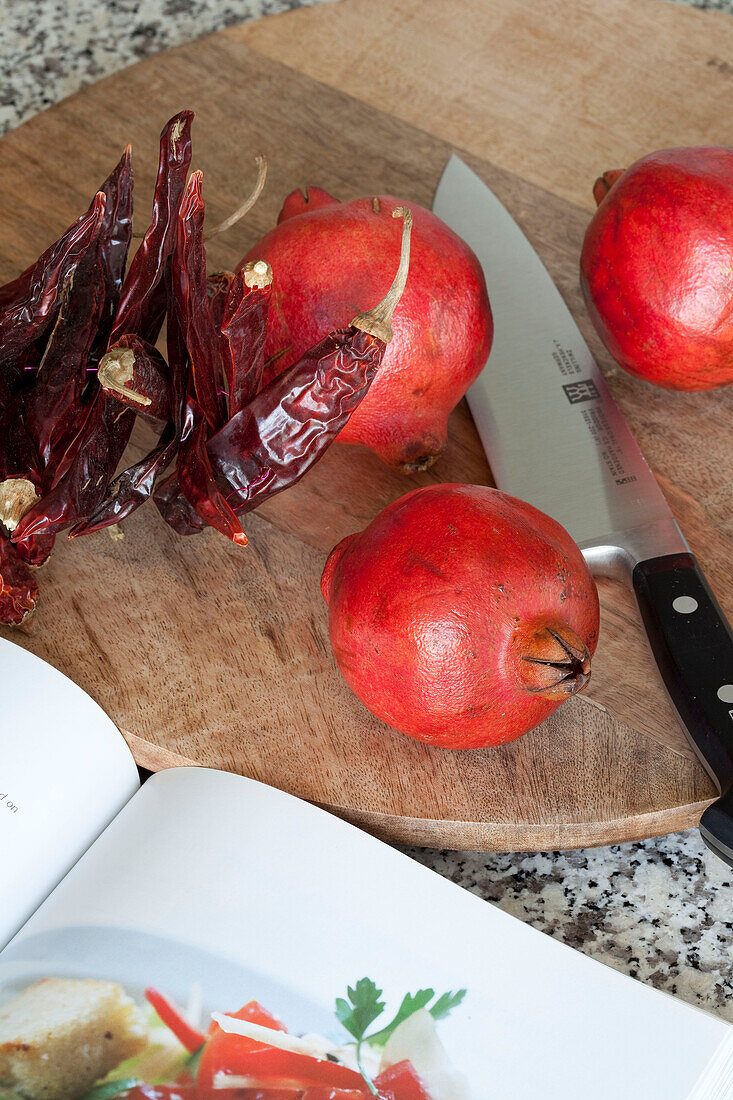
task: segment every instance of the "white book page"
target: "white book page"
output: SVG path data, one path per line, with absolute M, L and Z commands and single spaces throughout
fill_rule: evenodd
M 370 976 L 384 992 L 392 1011 L 406 992 L 430 986 L 438 993 L 466 987 L 466 999 L 435 1026 L 450 1062 L 467 1079 L 466 1091 L 434 1093 L 434 1100 L 471 1096 L 475 1100 L 575 1100 L 688 1100 L 705 1070 L 731 1031 L 726 1023 L 618 973 L 528 927 L 369 836 L 305 802 L 238 776 L 196 768 L 159 773 L 146 783 L 0 958 L 0 1006 L 34 980 L 50 976 L 105 978 L 119 983 L 136 1000 L 153 984 L 185 1006 L 194 988 L 203 1007 L 200 1027 L 206 1028 L 212 1011 L 232 1012 L 254 997 L 296 1032 L 339 1033 L 332 1006 L 360 978 Z M 733 1095 L 707 1089 L 695 1100 Z
M 138 771 L 124 739 L 103 710 L 85 693 L 53 667 L 9 641 L 0 638 L 0 679 L 3 687 L 0 708 L 0 879 L 3 887 L 0 908 L 0 947 L 9 939 L 139 787 Z

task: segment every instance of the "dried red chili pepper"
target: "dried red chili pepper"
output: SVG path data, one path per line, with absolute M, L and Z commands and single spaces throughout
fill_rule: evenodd
M 42 355 L 43 341 L 56 319 L 60 302 L 61 290 L 68 276 L 73 272 L 80 257 L 86 253 L 90 240 L 98 234 L 99 208 L 103 200 L 96 194 L 89 209 L 14 282 L 6 285 L 0 292 L 3 302 L 0 312 L 0 405 L 6 405 L 10 397 L 28 384 L 27 370 L 37 367 Z
M 154 501 L 161 515 L 171 527 L 180 534 L 189 535 L 203 530 L 205 523 L 193 510 L 189 503 L 180 491 L 177 473 L 173 473 L 154 489 Z M 189 362 L 182 324 L 175 301 L 172 298 L 169 308 L 167 330 L 169 367 L 176 376 L 183 381 L 183 391 L 180 402 L 176 407 L 181 411 L 178 423 L 179 441 L 184 429 L 184 421 L 187 409 L 186 386 L 189 375 Z
M 203 412 L 190 397 L 186 409 L 186 413 L 177 466 L 178 481 L 183 494 L 202 519 L 237 544 L 246 545 L 248 540 L 237 517 L 217 485 L 207 449 L 207 423 Z
M 170 120 L 161 134 L 159 166 L 151 224 L 132 262 L 123 287 L 122 299 L 112 334 L 114 340 L 128 340 L 136 333 L 143 342 L 136 345 L 140 350 L 147 345 L 150 350 L 147 375 L 152 416 L 163 411 L 163 395 L 153 380 L 151 360 L 162 368 L 164 361 L 151 350 L 168 308 L 168 419 L 157 446 L 140 461 L 122 472 L 105 490 L 86 516 L 78 519 L 70 533 L 72 537 L 102 529 L 125 518 L 150 496 L 161 473 L 175 456 L 181 431 L 188 372 L 179 324 L 172 315 L 170 260 L 177 243 L 179 215 L 191 153 L 190 128 L 194 113 L 184 110 Z M 111 402 L 119 401 L 119 394 L 107 393 L 104 400 Z
M 168 396 L 169 418 L 155 448 L 141 460 L 118 475 L 108 488 L 103 500 L 92 514 L 71 529 L 70 538 L 97 531 L 123 520 L 150 497 L 160 476 L 176 456 L 183 426 L 189 371 L 187 352 L 175 303 L 172 299 L 169 281 L 166 277 L 169 295 L 166 332 L 168 363 Z
M 0 486 L 7 478 L 28 477 L 39 490 L 43 481 L 43 465 L 32 437 L 26 426 L 23 414 L 23 405 L 24 395 L 20 393 L 11 396 L 4 407 L 0 411 L 0 439 L 2 443 L 0 450 Z
M 103 500 L 91 515 L 75 524 L 69 533 L 70 538 L 100 530 L 122 521 L 150 497 L 159 476 L 175 455 L 178 444 L 177 438 L 174 446 L 174 428 L 167 424 L 158 445 L 141 460 L 125 470 L 112 482 Z
M 230 418 L 242 410 L 258 391 L 263 375 L 268 312 L 272 286 L 272 270 L 264 260 L 249 263 L 239 270 L 233 280 L 224 308 L 220 327 L 222 339 L 222 361 L 227 386 L 228 410 Z
M 92 513 L 72 528 L 69 537 L 73 538 L 100 530 L 122 521 L 150 497 L 161 474 L 175 457 L 180 442 L 181 416 L 177 415 L 166 423 L 156 447 L 143 458 L 119 474 L 110 485 L 102 501 Z
M 235 407 L 255 393 L 261 379 L 271 272 L 268 265 L 248 265 L 246 272 L 235 274 L 224 272 L 206 278 L 203 224 L 204 209 L 200 174 L 191 177 L 181 210 L 179 234 L 172 264 L 174 309 L 185 335 L 192 367 L 192 397 L 203 398 L 210 404 L 205 426 L 200 423 L 201 403 L 192 400 L 186 407 L 186 424 L 177 466 L 184 469 L 183 480 L 191 497 L 199 502 L 210 523 L 238 542 L 247 540 L 218 488 L 210 470 L 204 442 L 212 427 L 225 421 L 233 389 Z M 196 534 L 206 526 L 182 491 L 177 474 L 172 475 L 155 490 L 155 503 L 164 519 L 180 534 Z M 260 194 L 266 177 L 266 160 L 260 157 L 258 180 L 253 192 L 240 209 L 213 232 L 221 232 L 249 210 Z
M 20 560 L 26 564 L 37 567 L 45 563 L 52 551 L 56 540 L 55 534 L 47 533 L 28 537 L 22 542 L 14 545 Z
M 13 541 L 20 544 L 43 535 L 55 534 L 93 513 L 105 495 L 110 478 L 121 458 L 130 436 L 135 417 L 133 411 L 122 408 L 111 398 L 106 398 L 100 389 L 96 394 L 88 411 L 87 417 L 76 437 L 70 443 L 61 465 L 65 471 L 39 503 L 27 513 L 14 533 Z
M 64 450 L 75 418 L 81 408 L 82 394 L 89 380 L 87 367 L 107 303 L 109 274 L 104 255 L 108 242 L 102 235 L 106 211 L 104 196 L 99 192 L 96 203 L 98 216 L 96 236 L 90 240 L 85 254 L 80 257 L 75 268 L 67 277 L 61 291 L 59 312 L 34 378 L 33 387 L 23 397 L 23 419 L 36 448 L 44 470 L 44 488 L 51 483 L 48 474 L 54 474 L 56 460 Z
M 182 111 L 169 120 L 160 135 L 160 156 L 154 196 L 152 221 L 131 263 L 123 285 L 119 305 L 109 340 L 112 344 L 123 334 L 135 333 L 153 345 L 156 341 L 165 313 L 167 294 L 163 281 L 168 260 L 173 250 L 177 231 L 177 218 L 191 158 L 191 140 L 190 133 L 193 111 Z
M 18 276 L 4 285 L 0 286 L 0 315 L 19 298 L 26 295 L 30 288 L 31 280 L 35 267 L 35 261 Z
M 204 530 L 206 525 L 183 494 L 181 490 L 177 472 L 173 472 L 155 490 L 153 496 L 154 502 L 161 516 L 169 526 L 179 534 L 185 536 L 197 534 Z
M 0 622 L 12 625 L 20 625 L 23 621 L 35 608 L 38 596 L 38 585 L 27 566 L 20 558 L 16 548 L 5 535 L 0 534 Z
M 169 525 L 180 534 L 185 535 L 197 533 L 205 527 L 204 521 L 198 516 L 180 490 L 177 473 L 173 473 L 155 489 L 154 500 L 159 512 Z M 189 363 L 182 322 L 179 316 L 175 301 L 171 300 L 169 311 L 167 334 L 169 343 L 168 350 L 169 363 L 176 366 L 179 377 L 184 378 L 183 365 L 188 369 Z M 181 409 L 180 432 L 182 435 L 187 404 L 184 384 L 184 391 Z
M 119 306 L 132 233 L 132 209 L 133 181 L 131 157 L 131 146 L 127 145 L 119 163 L 99 189 L 106 199 L 104 216 L 100 233 L 102 244 L 102 260 L 105 290 L 103 312 L 90 358 L 92 365 L 97 362 L 106 349 Z
M 222 393 L 223 379 L 220 357 L 219 338 L 209 306 L 207 289 L 206 258 L 203 240 L 204 205 L 201 190 L 202 172 L 193 172 L 188 182 L 181 205 L 178 223 L 178 236 L 171 274 L 174 300 L 179 311 L 191 364 L 191 376 L 196 400 L 213 431 L 226 420 L 226 408 Z
M 234 272 L 218 272 L 207 276 L 207 296 L 211 313 L 215 328 L 220 332 L 223 319 L 224 311 L 231 286 L 234 279 Z
M 230 503 L 236 512 L 250 511 L 270 497 L 297 482 L 324 453 L 365 395 L 383 357 L 386 344 L 356 327 L 330 334 L 283 374 L 275 379 L 208 441 L 208 450 L 213 468 L 231 487 Z
M 168 367 L 163 357 L 156 348 L 136 335 L 122 335 L 118 340 L 103 356 L 97 369 L 97 376 L 101 386 L 122 404 L 131 408 L 144 418 L 166 422 L 170 417 L 170 406 L 168 388 Z
M 10 396 L 0 414 L 0 481 L 20 477 L 29 478 L 41 493 L 48 485 L 53 468 L 52 448 L 59 445 L 74 420 L 81 393 L 87 382 L 86 364 L 104 299 L 104 283 L 101 271 L 101 234 L 107 201 L 100 191 L 83 221 L 83 231 L 74 235 L 74 258 L 65 277 L 63 287 L 54 289 L 57 319 L 41 355 L 40 344 L 34 345 L 34 353 L 41 359 L 24 372 L 23 384 Z M 22 325 L 22 314 L 16 324 Z
M 106 402 L 98 389 L 85 407 L 79 399 L 86 382 L 86 366 L 104 303 L 108 273 L 101 261 L 101 249 L 89 250 L 86 260 L 80 260 L 74 274 L 76 291 L 65 296 L 36 384 L 26 399 L 28 426 L 35 434 L 48 476 L 44 477 L 43 496 L 22 519 L 11 537 L 27 560 L 37 559 L 40 547 L 50 549 L 52 536 L 90 511 L 105 492 L 109 479 L 129 439 L 135 415 L 120 410 L 117 402 Z M 69 431 L 69 420 L 77 427 L 75 432 Z M 77 417 L 63 415 L 70 410 L 76 411 Z M 101 213 L 104 214 L 104 198 L 100 196 Z

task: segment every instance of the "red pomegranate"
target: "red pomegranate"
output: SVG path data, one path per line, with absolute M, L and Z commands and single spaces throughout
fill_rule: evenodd
M 562 526 L 531 506 L 490 487 L 444 484 L 414 490 L 386 508 L 363 532 L 346 537 L 330 553 L 322 578 L 322 590 L 329 607 L 329 630 L 335 658 L 345 679 L 364 704 L 385 723 L 422 741 L 448 748 L 466 749 L 506 743 L 532 729 L 587 683 L 598 634 L 599 606 L 595 585 L 580 551 Z
M 626 170 L 608 172 L 597 181 L 593 191 L 599 206 L 587 230 L 581 255 L 581 282 L 590 315 L 609 352 L 624 369 L 657 385 L 680 390 L 710 390 L 733 383 L 733 149 L 714 147 L 667 149 L 642 158 Z
M 491 313 L 483 273 L 473 251 L 431 212 L 415 204 L 408 204 L 415 218 L 409 279 L 393 321 L 394 336 L 369 392 L 338 437 L 340 441 L 368 446 L 390 465 L 407 471 L 427 468 L 436 460 L 446 443 L 448 416 L 487 361 L 493 333 Z M 399 242 L 393 230 L 392 211 L 404 202 L 388 195 L 342 203 L 318 188 L 311 188 L 304 194 L 297 190 L 286 198 L 277 224 L 242 260 L 264 259 L 273 267 L 274 279 L 266 355 L 272 366 L 264 381 L 283 370 L 330 331 L 349 324 L 356 310 L 381 299 L 389 286 L 399 258 Z

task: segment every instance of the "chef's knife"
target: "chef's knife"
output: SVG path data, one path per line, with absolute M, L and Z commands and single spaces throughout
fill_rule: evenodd
M 733 635 L 688 546 L 653 475 L 610 394 L 599 369 L 558 290 L 523 232 L 487 186 L 456 156 L 451 157 L 437 189 L 433 211 L 474 249 L 485 273 L 494 320 L 494 341 L 488 363 L 466 397 L 498 487 L 531 503 L 560 522 L 579 544 L 593 572 L 622 580 L 634 589 L 653 655 L 686 734 L 722 796 L 704 812 L 699 826 L 704 840 L 715 853 L 733 867 Z

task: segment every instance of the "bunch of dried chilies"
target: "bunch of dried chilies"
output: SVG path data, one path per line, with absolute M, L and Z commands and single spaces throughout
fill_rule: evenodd
M 332 333 L 272 382 L 261 388 L 272 272 L 262 260 L 233 272 L 207 276 L 200 171 L 190 174 L 192 113 L 185 110 L 172 118 L 162 132 L 151 223 L 127 268 L 132 231 L 132 175 L 130 147 L 95 196 L 90 207 L 31 267 L 0 289 L 0 623 L 19 624 L 35 607 L 39 590 L 32 569 L 46 562 L 61 531 L 74 537 L 119 523 L 151 496 L 164 519 L 180 534 L 195 534 L 209 524 L 241 546 L 248 542 L 239 517 L 294 483 L 322 456 L 369 388 L 391 336 L 390 318 L 407 279 L 411 214 L 404 208 L 402 257 L 393 287 L 380 305 L 356 317 L 349 328 Z M 141 460 L 116 474 L 137 416 L 148 419 L 160 431 L 156 447 Z M 165 355 L 155 348 L 165 320 Z M 249 207 L 265 181 L 262 161 L 258 185 Z

